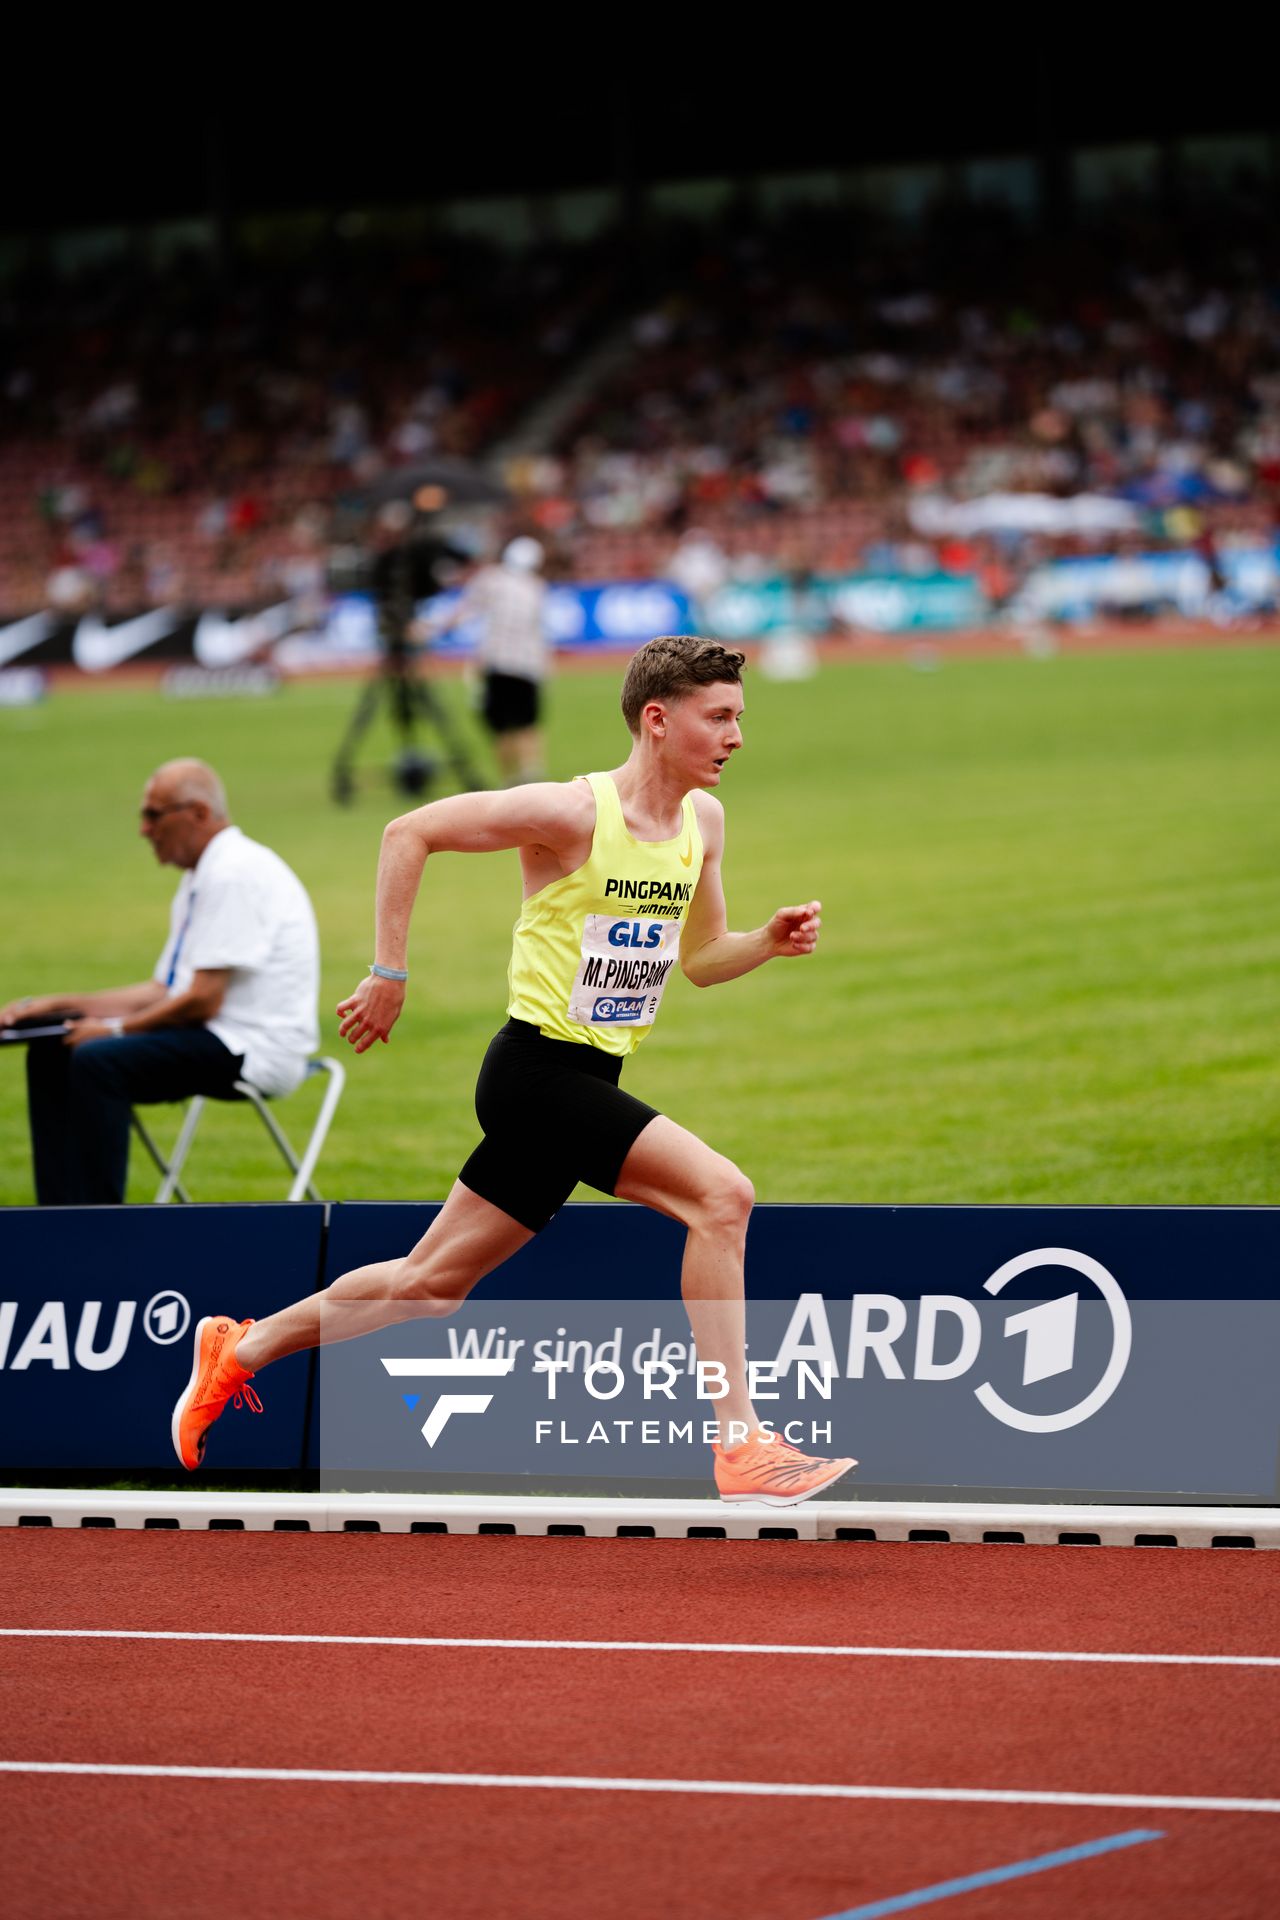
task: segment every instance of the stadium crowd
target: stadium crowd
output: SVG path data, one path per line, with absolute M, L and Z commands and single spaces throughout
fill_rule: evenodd
M 231 608 L 307 591 L 321 582 L 336 511 L 392 463 L 477 454 L 555 382 L 611 306 L 608 260 L 582 250 L 549 248 L 514 257 L 462 239 L 402 251 L 328 243 L 304 262 L 241 261 L 232 279 L 219 277 L 208 258 L 193 254 L 158 272 L 112 265 L 67 284 L 48 277 L 0 292 L 0 356 L 5 432 L 0 447 L 0 610 L 18 614 L 51 604 L 125 611 L 170 602 Z
M 916 230 L 890 229 L 846 208 L 796 210 L 769 223 L 743 199 L 715 226 L 653 229 L 641 299 L 614 246 L 545 246 L 517 256 L 456 240 L 395 252 L 330 246 L 307 264 L 242 266 L 229 284 L 189 259 L 161 274 L 106 272 L 75 285 L 12 286 L 5 301 L 4 447 L 0 450 L 0 610 L 11 617 L 51 603 L 124 611 L 174 601 L 234 608 L 319 586 L 337 508 L 388 466 L 442 454 L 480 457 L 572 370 L 587 347 L 625 327 L 627 347 L 549 447 L 514 460 L 507 473 L 524 521 L 580 580 L 673 575 L 695 590 L 769 572 L 973 573 L 997 606 L 1045 553 L 1214 546 L 1272 536 L 1280 492 L 1280 246 L 1262 187 L 1242 185 L 1231 199 L 1168 219 L 1132 204 L 1066 233 L 1031 233 L 1001 209 L 944 205 Z M 1009 496 L 1105 496 L 1132 509 L 1107 531 L 947 519 L 952 504 Z
M 1182 545 L 1207 535 L 1254 537 L 1270 530 L 1280 497 L 1280 250 L 1262 206 L 1245 203 L 1173 225 L 1130 213 L 1078 233 L 1033 239 L 996 214 L 953 208 L 922 235 L 859 242 L 845 215 L 816 213 L 771 230 L 749 225 L 713 240 L 690 233 L 671 257 L 664 292 L 634 323 L 635 351 L 540 474 L 543 518 L 575 539 L 580 566 L 590 575 L 656 571 L 668 560 L 672 538 L 693 529 L 703 554 L 713 542 L 737 570 L 778 563 L 815 570 L 981 570 L 999 599 L 1007 573 L 1045 551 L 1097 550 L 1097 532 L 1025 536 L 1013 513 L 1008 538 L 949 536 L 921 503 L 1014 494 L 1117 496 L 1135 507 L 1128 543 Z

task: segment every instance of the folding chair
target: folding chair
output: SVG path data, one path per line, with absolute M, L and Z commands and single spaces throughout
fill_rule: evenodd
M 318 1203 L 323 1199 L 311 1180 L 345 1084 L 345 1068 L 338 1060 L 322 1055 L 309 1061 L 307 1080 L 323 1074 L 328 1080 L 319 1111 L 300 1160 L 267 1103 L 267 1097 L 246 1080 L 235 1081 L 234 1100 L 249 1103 L 256 1111 L 294 1177 L 286 1197 L 292 1203 L 307 1197 Z M 155 1196 L 155 1203 L 190 1202 L 190 1196 L 181 1182 L 182 1171 L 196 1134 L 207 1096 L 197 1095 L 190 1099 L 180 1129 L 167 1163 L 135 1108 L 132 1113 L 132 1126 L 163 1178 Z

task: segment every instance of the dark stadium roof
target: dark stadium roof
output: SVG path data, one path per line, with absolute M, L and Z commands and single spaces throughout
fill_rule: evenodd
M 31 45 L 25 66 L 13 62 L 0 148 L 5 183 L 0 232 L 130 222 L 205 213 L 426 202 L 456 196 L 834 167 L 1263 129 L 1275 125 L 1273 83 L 1265 62 L 1250 59 L 1242 32 L 1212 40 L 1201 25 L 1158 43 L 1152 23 L 1100 27 L 1097 14 L 1047 25 L 1046 10 L 987 9 L 962 25 L 913 13 L 910 25 L 864 25 L 858 15 L 781 14 L 779 45 L 768 38 L 769 14 L 719 15 L 739 43 L 733 52 L 681 32 L 668 13 L 612 9 L 544 16 L 540 25 L 509 26 L 487 13 L 483 28 L 432 38 L 418 14 L 401 27 L 387 14 L 370 23 L 376 45 L 356 42 L 360 9 L 335 13 L 342 37 L 317 45 L 326 28 L 294 15 L 298 48 L 232 37 L 231 16 L 169 33 L 160 16 L 138 15 L 96 54 L 88 29 L 66 29 L 72 48 Z

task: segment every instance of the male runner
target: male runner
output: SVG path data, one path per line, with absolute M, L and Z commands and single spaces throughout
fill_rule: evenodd
M 774 958 L 808 956 L 818 943 L 820 902 L 781 908 L 755 932 L 729 932 L 722 886 L 724 810 L 710 792 L 741 742 L 741 653 L 700 637 L 662 637 L 639 649 L 625 675 L 621 707 L 633 740 L 629 758 L 615 771 L 437 800 L 391 822 L 384 834 L 377 878 L 376 958 L 369 975 L 339 1007 L 342 1036 L 360 1053 L 388 1038 L 404 1006 L 410 917 L 427 858 L 435 853 L 519 850 L 525 891 L 509 971 L 509 1020 L 489 1045 L 475 1091 L 483 1136 L 425 1236 L 405 1258 L 367 1265 L 261 1322 L 205 1317 L 196 1329 L 193 1374 L 172 1415 L 174 1445 L 187 1468 L 201 1464 L 208 1429 L 231 1399 L 255 1399 L 247 1381 L 282 1355 L 409 1317 L 455 1311 L 476 1283 L 543 1229 L 579 1181 L 677 1218 L 688 1228 L 680 1281 L 698 1356 L 723 1367 L 729 1390 L 715 1404 L 722 1441 L 713 1448 L 715 1480 L 721 1499 L 793 1505 L 838 1480 L 857 1463 L 808 1457 L 760 1427 L 747 1391 L 743 1268 L 753 1188 L 737 1166 L 618 1085 L 622 1062 L 651 1029 L 674 962 L 699 987 L 731 980 Z M 325 1315 L 325 1304 L 368 1302 L 367 1314 Z

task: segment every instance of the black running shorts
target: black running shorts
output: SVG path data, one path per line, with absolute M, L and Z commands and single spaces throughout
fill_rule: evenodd
M 487 726 L 495 734 L 528 729 L 537 724 L 540 710 L 540 684 L 524 677 L 489 670 L 485 675 L 483 713 Z
M 463 1185 L 535 1232 L 542 1230 L 580 1181 L 612 1195 L 629 1150 L 658 1111 L 622 1090 L 618 1084 L 623 1059 L 587 1044 L 549 1039 L 530 1023 L 512 1019 L 490 1042 L 477 1082 L 474 1104 L 485 1137 L 460 1171 Z

